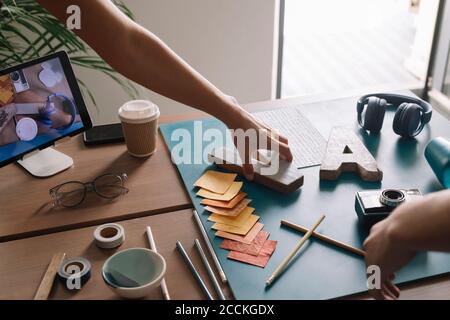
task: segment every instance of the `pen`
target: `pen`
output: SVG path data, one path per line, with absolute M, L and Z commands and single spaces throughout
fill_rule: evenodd
M 157 252 L 156 246 L 151 229 L 149 226 L 147 226 L 146 231 L 150 248 L 152 250 L 155 252 Z M 164 277 L 161 282 L 161 289 L 165 300 L 171 300 L 166 283 Z
M 182 256 L 185 262 L 196 279 L 200 285 L 202 290 L 207 296 L 210 300 L 214 300 L 211 294 L 207 288 L 205 284 L 200 275 L 193 264 L 187 253 L 180 242 L 178 240 L 176 243 L 177 248 Z
M 198 239 L 195 239 L 195 245 L 206 268 L 210 278 L 217 292 L 220 299 L 221 300 L 226 300 L 226 299 L 215 276 L 213 271 L 208 261 L 204 251 Z
M 214 263 L 219 272 L 219 274 L 223 283 L 227 283 L 227 279 L 225 274 L 215 253 L 211 243 L 209 239 L 198 214 L 196 210 L 194 210 L 193 209 L 194 217 L 198 225 L 206 244 L 211 255 Z

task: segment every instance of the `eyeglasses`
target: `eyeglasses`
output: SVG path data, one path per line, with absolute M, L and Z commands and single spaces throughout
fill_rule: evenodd
M 105 174 L 97 177 L 91 182 L 84 183 L 79 181 L 69 181 L 54 187 L 49 190 L 50 195 L 53 199 L 53 206 L 55 207 L 59 206 L 66 207 L 74 207 L 82 203 L 85 199 L 88 191 L 94 191 L 99 197 L 107 199 L 113 199 L 118 197 L 121 195 L 128 193 L 129 189 L 125 188 L 124 184 L 127 179 L 127 175 L 123 173 L 119 175 L 113 174 Z

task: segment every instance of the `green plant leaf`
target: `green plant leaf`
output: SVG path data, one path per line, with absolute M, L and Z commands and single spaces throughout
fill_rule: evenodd
M 62 50 L 67 52 L 73 64 L 103 73 L 113 80 L 132 98 L 136 98 L 139 93 L 133 83 L 115 72 L 104 60 L 97 56 L 91 54 L 88 46 L 72 32 L 69 30 L 45 9 L 34 0 L 0 0 L 0 69 L 24 62 L 24 61 L 39 57 Z M 97 104 L 94 95 L 83 81 L 77 79 L 84 93 L 97 109 Z M 134 15 L 121 0 L 111 0 L 125 15 L 134 20 Z

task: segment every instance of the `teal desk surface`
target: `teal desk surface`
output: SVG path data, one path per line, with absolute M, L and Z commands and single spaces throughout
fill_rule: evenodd
M 302 234 L 280 226 L 280 220 L 285 219 L 304 226 L 311 226 L 321 213 L 326 214 L 326 218 L 318 228 L 317 232 L 360 248 L 367 234 L 359 225 L 354 207 L 355 192 L 365 189 L 396 188 L 418 188 L 425 194 L 443 189 L 423 156 L 426 144 L 432 138 L 438 136 L 450 137 L 450 126 L 448 121 L 435 111 L 430 123 L 416 139 L 404 140 L 393 133 L 392 122 L 395 110 L 387 110 L 382 133 L 378 136 L 369 136 L 358 128 L 356 117 L 356 102 L 358 97 L 315 103 L 297 106 L 327 140 L 331 127 L 336 126 L 345 126 L 353 129 L 376 159 L 384 174 L 383 181 L 379 183 L 364 182 L 352 173 L 344 174 L 336 181 L 319 181 L 319 166 L 301 169 L 305 179 L 302 188 L 290 195 L 283 195 L 251 182 L 245 182 L 243 190 L 247 193 L 266 230 L 270 232 L 270 239 L 278 240 L 278 246 L 265 269 L 226 259 L 229 251 L 218 248 L 223 239 L 215 237 L 211 222 L 207 221 L 208 214 L 200 203 L 200 198 L 195 195 L 196 189 L 192 185 L 210 165 L 206 163 L 200 164 L 178 164 L 178 169 L 194 205 L 199 213 L 228 279 L 236 299 L 329 299 L 366 291 L 366 270 L 363 258 L 316 240 L 310 240 L 279 279 L 269 288 L 265 289 L 265 281 L 298 241 Z M 450 254 L 431 252 L 420 254 L 397 274 L 396 283 L 402 283 L 450 272 Z M 194 121 L 189 121 L 161 125 L 161 131 L 170 150 L 179 142 L 170 140 L 174 129 L 186 129 L 193 135 Z M 202 120 L 204 130 L 211 128 L 226 129 L 222 123 L 214 119 Z M 203 142 L 205 148 L 210 142 Z

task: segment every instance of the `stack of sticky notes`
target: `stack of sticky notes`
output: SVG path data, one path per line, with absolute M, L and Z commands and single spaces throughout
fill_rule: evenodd
M 12 102 L 14 93 L 13 88 L 9 75 L 4 75 L 0 76 L 0 107 L 7 104 Z
M 269 260 L 277 245 L 277 241 L 269 240 L 269 233 L 263 230 L 264 225 L 259 222 L 260 217 L 255 214 L 255 209 L 249 206 L 252 200 L 247 198 L 247 194 L 241 191 L 244 182 L 236 181 L 236 174 L 208 170 L 196 181 L 194 185 L 200 188 L 196 194 L 203 198 L 201 204 L 205 205 L 205 209 L 211 213 L 208 220 L 214 222 L 212 228 L 216 231 L 215 235 L 226 239 L 221 243 L 221 248 L 230 250 L 228 258 L 264 268 Z

